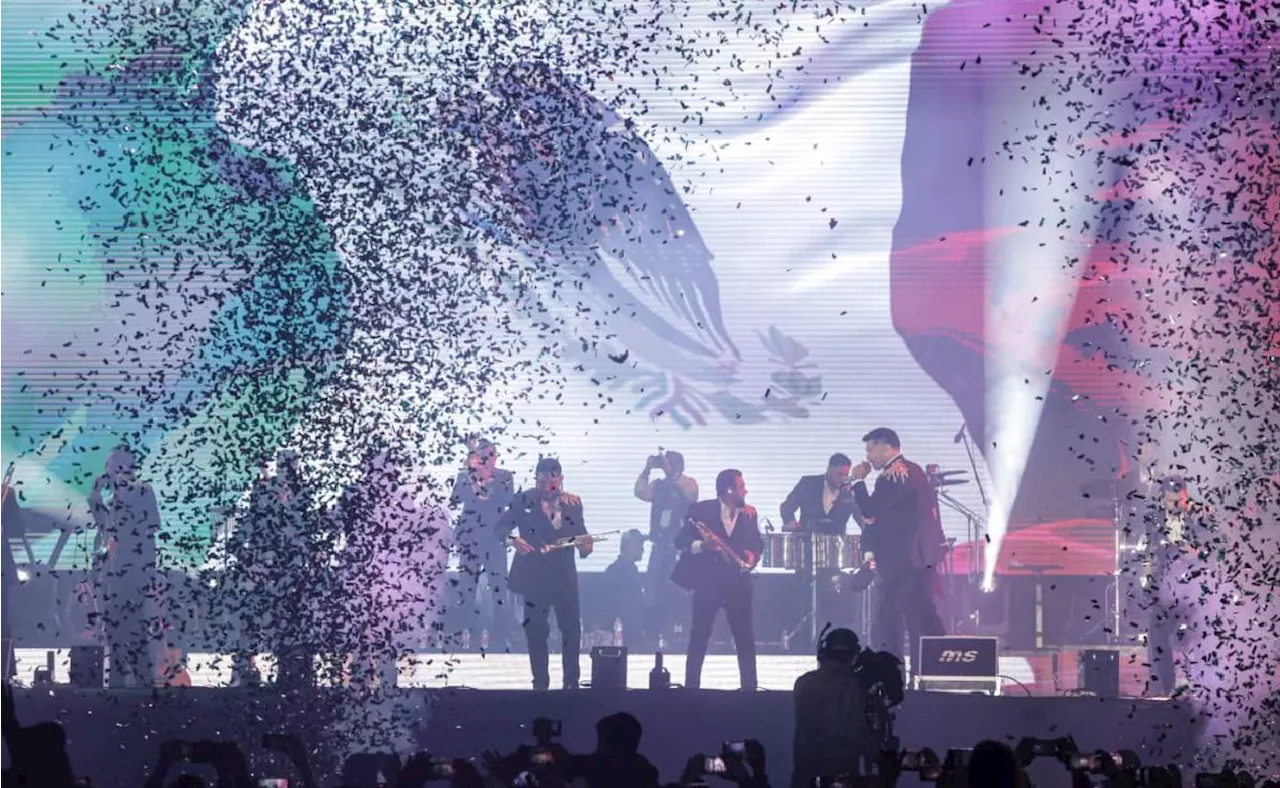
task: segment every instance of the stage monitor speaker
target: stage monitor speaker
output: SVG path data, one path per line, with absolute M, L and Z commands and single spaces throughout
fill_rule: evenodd
M 596 646 L 591 649 L 592 668 L 591 673 L 591 689 L 598 689 L 625 690 L 627 685 L 627 648 L 614 646 Z
M 1103 698 L 1118 698 L 1120 694 L 1120 681 L 1119 652 L 1115 650 L 1085 650 L 1079 655 L 1078 672 L 1078 684 L 1081 689 Z
M 913 666 L 914 682 L 917 689 L 954 692 L 983 692 L 996 695 L 1001 693 L 1002 680 L 999 675 L 998 637 L 940 636 L 942 637 L 921 637 L 921 665 Z
M 99 646 L 75 646 L 70 649 L 69 680 L 72 687 L 83 689 L 102 689 L 104 685 L 104 649 Z

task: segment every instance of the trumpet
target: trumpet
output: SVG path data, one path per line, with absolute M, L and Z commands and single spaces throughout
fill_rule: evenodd
M 692 523 L 699 532 L 704 543 L 709 545 L 727 561 L 744 573 L 752 571 L 754 565 L 741 558 L 726 542 L 717 535 L 707 526 L 701 522 L 693 520 Z
M 554 550 L 577 547 L 588 542 L 597 542 L 606 540 L 612 536 L 621 532 L 621 528 L 616 530 L 603 532 L 598 534 L 586 534 L 574 537 L 569 537 L 552 542 L 543 548 L 544 553 Z

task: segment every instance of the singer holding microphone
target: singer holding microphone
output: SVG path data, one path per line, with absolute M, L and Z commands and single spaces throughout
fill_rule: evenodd
M 898 655 L 910 652 L 912 672 L 918 669 L 919 637 L 947 634 L 936 607 L 937 569 L 943 560 L 945 535 L 942 529 L 937 493 L 921 467 L 902 456 L 900 439 L 892 429 L 878 428 L 863 436 L 867 459 L 852 469 L 854 495 L 867 523 L 863 533 L 862 546 L 876 565 L 877 607 L 874 633 L 877 648 Z M 873 468 L 880 472 L 872 492 L 868 492 L 865 480 Z M 904 624 L 910 643 L 909 652 L 903 652 Z
M 527 640 L 534 690 L 549 689 L 549 614 L 554 609 L 562 639 L 563 685 L 565 689 L 578 688 L 580 677 L 581 620 L 577 572 L 574 551 L 584 558 L 593 553 L 594 541 L 586 529 L 581 498 L 564 491 L 562 467 L 555 458 L 543 458 L 537 463 L 535 490 L 516 495 L 511 507 L 499 522 L 498 531 L 504 538 L 516 531 L 509 541 L 517 550 L 510 569 L 509 587 L 524 598 L 524 628 Z
M 676 538 L 676 545 L 682 552 L 672 576 L 674 583 L 693 592 L 692 619 L 686 664 L 685 688 L 699 689 L 701 672 L 715 619 L 720 609 L 724 608 L 737 653 L 742 689 L 753 692 L 757 685 L 757 676 L 750 572 L 755 568 L 763 549 L 756 510 L 745 502 L 747 491 L 742 473 L 734 468 L 721 471 L 716 480 L 717 499 L 701 501 L 691 506 L 681 531 Z

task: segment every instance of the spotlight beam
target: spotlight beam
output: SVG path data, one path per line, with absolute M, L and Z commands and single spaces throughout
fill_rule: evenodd
M 1078 287 L 1079 277 L 1076 263 L 1088 249 L 1078 240 L 1090 226 L 1097 226 L 1098 206 L 1082 187 L 1100 181 L 1101 160 L 1079 144 L 1086 124 L 1067 114 L 1071 99 L 1095 105 L 1098 97 L 1064 95 L 1057 109 L 1033 105 L 988 108 L 1002 119 L 990 132 L 1003 152 L 988 166 L 987 227 L 1017 229 L 992 241 L 988 248 L 988 292 L 985 321 L 988 355 L 985 369 L 987 433 L 984 437 L 993 487 L 983 574 L 983 585 L 990 588 L 1027 462 L 1036 436 Z

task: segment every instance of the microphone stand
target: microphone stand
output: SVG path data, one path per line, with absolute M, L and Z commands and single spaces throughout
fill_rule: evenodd
M 968 518 L 968 536 L 973 546 L 973 553 L 975 560 L 971 560 L 969 578 L 971 583 L 980 581 L 985 561 L 986 548 L 981 526 L 984 525 L 982 519 L 963 506 L 958 510 Z M 976 460 L 966 420 L 962 425 L 958 434 L 964 446 L 984 510 L 990 511 L 990 503 L 977 468 Z M 948 495 L 946 497 L 954 509 L 960 505 Z M 945 494 L 940 490 L 940 498 Z
M 943 489 L 939 489 L 939 501 L 964 516 L 967 522 L 967 536 L 971 545 L 970 564 L 967 574 L 967 581 L 964 586 L 964 608 L 968 613 L 975 629 L 980 628 L 980 610 L 969 601 L 975 585 L 980 585 L 985 566 L 986 552 L 986 519 L 962 504 Z M 957 434 L 957 442 L 963 442 L 972 473 L 985 511 L 990 512 L 990 501 L 978 471 L 973 443 L 970 438 L 968 423 L 964 420 Z

